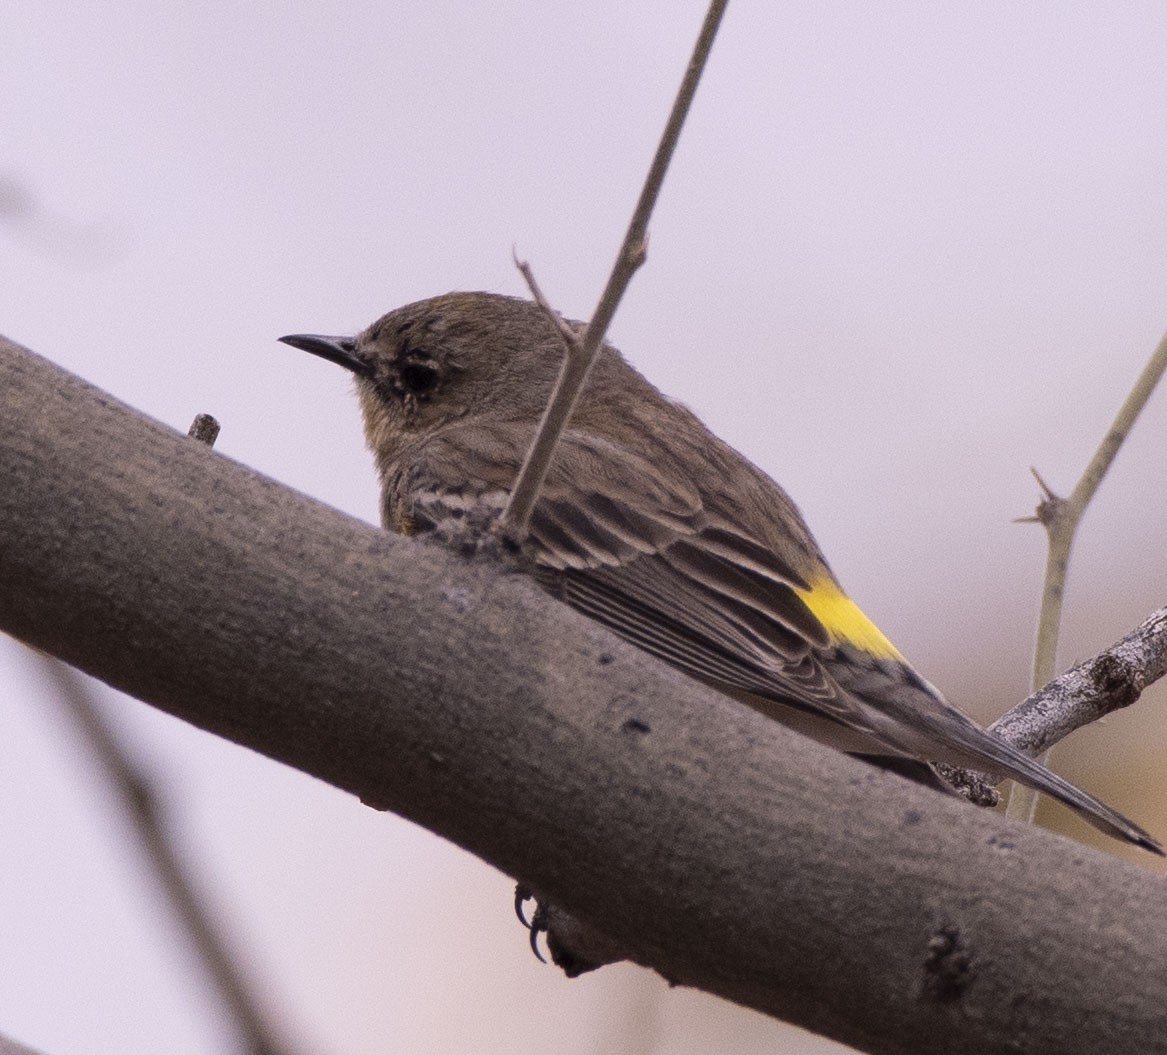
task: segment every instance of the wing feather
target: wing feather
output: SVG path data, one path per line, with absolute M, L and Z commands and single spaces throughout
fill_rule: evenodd
M 826 717 L 863 732 L 871 728 L 861 708 L 829 675 L 817 653 L 829 640 L 826 629 L 795 592 L 808 584 L 775 549 L 721 512 L 710 513 L 692 481 L 674 478 L 643 458 L 609 441 L 569 429 L 564 436 L 533 514 L 527 547 L 536 564 L 538 581 L 548 591 L 650 653 L 697 678 L 724 689 L 757 696 Z M 463 507 L 476 490 L 492 497 L 508 489 L 525 452 L 517 435 L 479 426 L 463 426 L 429 438 L 402 460 L 409 466 L 397 485 L 398 498 L 432 524 L 435 513 Z

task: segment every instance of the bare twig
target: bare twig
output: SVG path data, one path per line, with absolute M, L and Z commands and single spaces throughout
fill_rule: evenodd
M 249 1055 L 289 1055 L 290 1050 L 261 1011 L 255 997 L 235 966 L 234 959 L 208 916 L 168 836 L 151 782 L 126 755 L 113 731 L 106 722 L 80 675 L 65 663 L 44 656 L 44 669 L 56 686 L 58 697 L 66 705 L 117 793 L 132 824 L 144 852 L 182 924 L 193 947 L 228 1010 Z
M 1167 366 L 1167 338 L 1165 334 L 1150 358 L 1069 498 L 1061 498 L 1033 471 L 1044 494 L 1035 517 L 1047 530 L 1048 550 L 1034 659 L 1031 687 L 1034 692 L 1053 678 L 1068 564 L 1076 530 L 1089 503 Z M 1033 822 L 1039 793 L 1021 785 L 1014 785 L 1007 804 L 1006 815 Z
M 623 294 L 634 273 L 646 259 L 647 226 L 703 71 L 728 0 L 712 0 L 621 247 L 604 290 L 582 339 L 565 337 L 565 357 L 557 383 L 498 524 L 499 530 L 514 542 L 521 543 L 528 532 L 530 518 L 560 436 L 564 430 Z M 563 333 L 565 324 L 539 291 L 528 265 L 515 261 L 537 300 Z
M 1078 525 L 1089 503 L 1167 366 L 1167 336 L 1164 336 L 1140 375 L 1111 426 L 1068 499 L 1061 499 L 1037 476 L 1045 496 L 1037 511 L 1037 519 L 1046 527 L 1049 538 L 1049 551 L 1043 588 L 1041 614 L 1035 651 L 1032 685 L 1034 691 L 1053 677 L 1065 581 L 1071 546 Z
M 193 420 L 188 432 L 188 436 L 210 447 L 214 446 L 220 431 L 220 424 L 211 414 L 199 413 Z
M 528 261 L 518 259 L 517 255 L 512 253 L 515 265 L 523 276 L 534 300 L 552 322 L 556 324 L 569 355 L 580 355 L 583 351 L 583 343 L 581 339 L 581 332 L 567 323 L 546 298 L 536 279 Z

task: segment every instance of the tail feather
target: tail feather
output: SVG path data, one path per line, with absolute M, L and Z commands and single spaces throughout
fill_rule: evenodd
M 974 725 L 987 768 L 992 769 L 1056 799 L 1102 832 L 1134 844 L 1160 856 L 1167 856 L 1162 845 L 1145 830 L 1102 801 L 1056 774 L 1012 745 L 993 734 L 980 729 Z
M 1100 831 L 1166 857 L 1164 847 L 1148 832 L 1100 800 L 1062 778 L 1008 742 L 981 727 L 951 705 L 905 661 L 883 661 L 853 649 L 840 649 L 828 669 L 837 683 L 861 705 L 874 737 L 898 754 L 933 763 L 945 763 L 1013 779 L 1058 800 Z

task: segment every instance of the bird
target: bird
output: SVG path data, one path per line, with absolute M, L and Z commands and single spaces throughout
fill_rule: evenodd
M 1057 799 L 1101 831 L 1164 856 L 1162 845 L 1142 828 L 962 714 L 920 675 L 842 588 L 792 499 L 773 479 L 713 433 L 687 407 L 663 395 L 612 346 L 604 343 L 555 451 L 522 545 L 525 563 L 542 589 L 670 665 L 818 741 L 918 777 L 942 763 L 1011 778 Z M 450 534 L 474 515 L 501 513 L 561 369 L 565 348 L 560 322 L 531 300 L 481 292 L 454 292 L 395 308 L 354 336 L 288 335 L 278 340 L 350 370 L 381 487 L 380 513 L 384 528 L 404 535 Z M 585 324 L 567 322 L 579 334 Z

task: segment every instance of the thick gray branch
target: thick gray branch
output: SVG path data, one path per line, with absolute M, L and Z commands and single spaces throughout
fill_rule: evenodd
M 660 973 L 875 1052 L 1056 1053 L 1163 1050 L 1167 1023 L 1167 902 L 1155 877 L 1050 834 L 1013 824 L 821 748 L 663 667 L 540 593 L 525 578 L 376 530 L 302 497 L 139 415 L 17 346 L 0 341 L 0 628 L 205 729 L 247 745 L 427 826 L 530 885 Z

